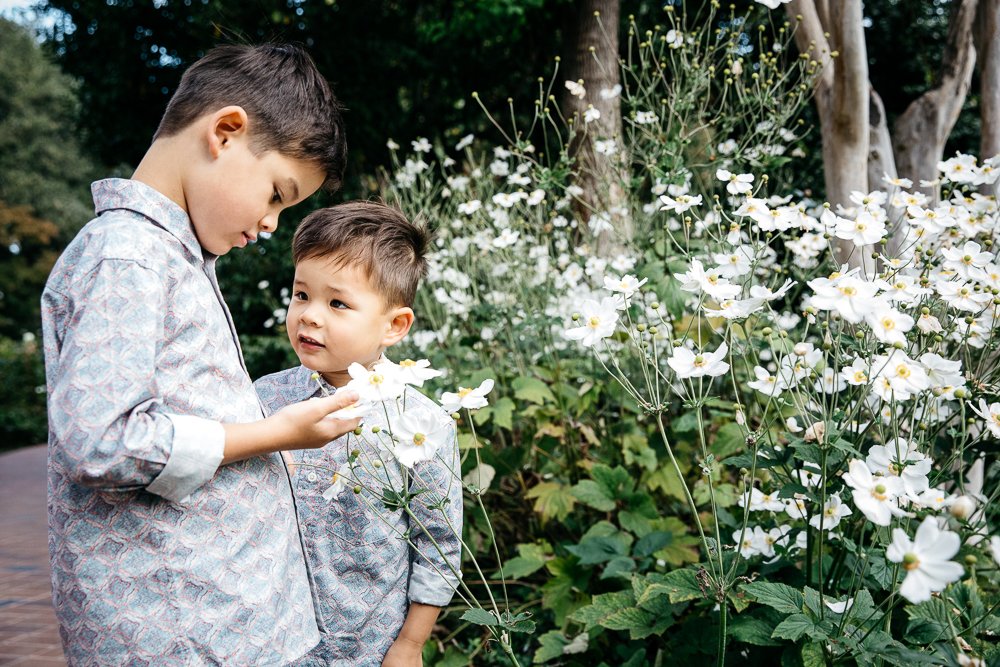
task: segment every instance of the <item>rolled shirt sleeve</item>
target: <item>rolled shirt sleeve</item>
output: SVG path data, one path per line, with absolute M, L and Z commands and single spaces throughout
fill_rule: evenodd
M 431 493 L 420 494 L 412 505 L 412 510 L 425 529 L 414 528 L 413 542 L 415 547 L 408 588 L 409 602 L 442 607 L 448 605 L 460 583 L 461 567 L 461 535 L 463 527 L 462 481 L 457 476 L 460 472 L 456 430 L 453 420 L 444 415 L 450 423 L 448 443 L 440 449 L 436 457 L 417 466 L 418 474 L 413 486 L 426 486 Z M 442 509 L 435 503 L 446 496 L 449 500 Z
M 168 313 L 166 301 L 166 285 L 157 273 L 137 260 L 103 259 L 90 271 L 68 286 L 66 294 L 47 289 L 43 297 L 47 309 L 55 315 L 46 339 L 47 355 L 59 365 L 49 373 L 50 427 L 57 443 L 50 454 L 58 459 L 75 483 L 102 490 L 125 491 L 143 488 L 178 503 L 213 476 L 222 459 L 224 432 L 221 423 L 196 417 L 172 414 L 162 401 L 157 372 L 158 365 L 172 360 L 159 358 Z

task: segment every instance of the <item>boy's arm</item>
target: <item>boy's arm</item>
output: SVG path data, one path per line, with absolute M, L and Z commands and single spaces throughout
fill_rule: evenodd
M 253 432 L 254 425 L 224 425 L 211 419 L 170 413 L 163 402 L 156 370 L 158 349 L 165 333 L 166 301 L 162 279 L 156 272 L 135 261 L 105 259 L 76 284 L 70 296 L 46 289 L 43 298 L 47 380 L 49 384 L 49 422 L 55 443 L 49 454 L 72 481 L 84 486 L 113 491 L 144 489 L 177 503 L 213 477 L 220 463 L 293 446 L 321 446 L 317 439 L 354 426 L 354 422 L 317 423 L 316 412 L 326 408 L 336 409 L 332 401 L 279 418 L 276 414 L 263 430 Z
M 411 667 L 415 665 L 422 665 L 422 648 L 431 634 L 441 610 L 435 606 L 413 603 L 409 608 L 404 624 L 399 634 L 387 653 L 382 663 L 382 667 Z

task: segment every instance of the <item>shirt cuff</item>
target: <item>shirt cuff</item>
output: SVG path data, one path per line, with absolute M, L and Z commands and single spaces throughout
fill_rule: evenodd
M 410 602 L 440 607 L 444 607 L 449 604 L 460 582 L 450 570 L 439 572 L 418 563 L 413 563 L 409 579 L 408 596 Z
M 223 459 L 225 443 L 225 432 L 221 423 L 207 419 L 185 415 L 167 415 L 173 424 L 173 435 L 172 448 L 166 464 L 159 474 L 145 489 L 150 492 L 177 503 L 183 502 L 197 489 L 213 477 Z

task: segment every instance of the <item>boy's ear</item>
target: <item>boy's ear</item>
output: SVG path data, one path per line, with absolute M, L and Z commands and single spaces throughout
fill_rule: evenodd
M 246 111 L 241 106 L 226 106 L 211 114 L 209 123 L 206 129 L 209 150 L 213 158 L 217 158 L 229 142 L 238 137 L 246 137 L 248 130 L 248 117 Z
M 390 311 L 389 315 L 389 327 L 382 341 L 383 347 L 389 347 L 396 344 L 406 336 L 413 324 L 415 318 L 413 310 L 408 307 L 398 307 Z

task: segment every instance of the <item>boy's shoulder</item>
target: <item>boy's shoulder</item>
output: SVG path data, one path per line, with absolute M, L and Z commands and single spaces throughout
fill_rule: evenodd
M 311 398 L 316 393 L 318 386 L 312 378 L 313 371 L 301 365 L 261 377 L 254 382 L 254 387 L 261 401 L 270 411 Z

